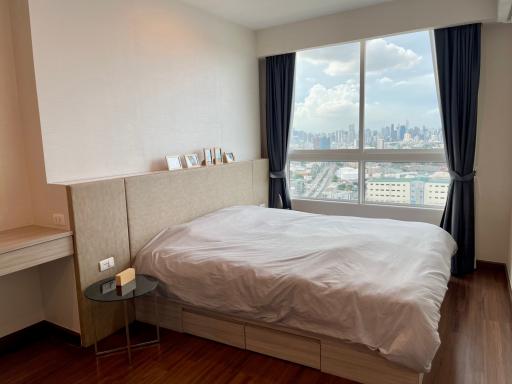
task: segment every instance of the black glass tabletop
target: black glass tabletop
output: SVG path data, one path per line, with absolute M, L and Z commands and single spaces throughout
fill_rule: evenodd
M 87 288 L 84 293 L 87 298 L 94 301 L 106 302 L 119 301 L 125 300 L 141 296 L 151 292 L 158 286 L 158 279 L 145 275 L 137 274 L 135 280 L 127 284 L 118 287 L 116 286 L 115 277 L 111 277 L 97 282 Z

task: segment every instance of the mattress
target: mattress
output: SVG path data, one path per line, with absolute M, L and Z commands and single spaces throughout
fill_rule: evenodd
M 381 219 L 323 215 L 250 206 L 236 206 L 220 210 L 186 223 L 163 230 L 138 253 L 134 262 L 137 272 L 154 276 L 162 282 L 163 294 L 198 307 L 262 322 L 294 328 L 365 345 L 379 352 L 386 358 L 420 372 L 427 372 L 440 343 L 438 328 L 440 309 L 450 275 L 450 260 L 456 249 L 456 243 L 446 231 L 431 224 Z

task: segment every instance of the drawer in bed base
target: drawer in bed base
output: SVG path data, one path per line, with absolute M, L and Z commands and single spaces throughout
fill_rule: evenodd
M 250 325 L 246 325 L 246 349 L 264 354 L 318 369 L 320 368 L 320 342 L 314 339 L 288 333 Z
M 321 345 L 321 370 L 324 372 L 366 384 L 421 384 L 423 376 L 423 374 L 418 373 L 387 360 L 376 353 L 363 346 L 354 344 L 322 340 Z
M 182 317 L 183 331 L 191 334 L 209 339 L 240 348 L 245 349 L 245 333 L 244 324 L 233 321 L 225 320 L 193 312 L 183 308 Z

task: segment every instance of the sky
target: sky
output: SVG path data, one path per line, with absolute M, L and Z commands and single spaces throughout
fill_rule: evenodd
M 380 130 L 384 126 L 392 124 L 405 124 L 408 119 L 410 127 L 419 126 L 439 130 L 441 126 L 429 33 L 424 31 L 368 40 L 366 44 L 366 73 L 365 128 Z M 301 51 L 297 54 L 296 69 L 294 119 L 294 129 L 310 132 L 330 132 L 341 129 L 346 130 L 351 123 L 358 130 L 360 46 L 358 42 Z

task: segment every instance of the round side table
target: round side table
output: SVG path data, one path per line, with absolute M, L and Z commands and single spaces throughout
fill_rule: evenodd
M 158 280 L 150 276 L 137 274 L 135 280 L 121 287 L 116 287 L 115 277 L 111 277 L 97 282 L 91 285 L 84 291 L 84 295 L 90 300 L 103 303 L 123 301 L 124 318 L 126 337 L 126 346 L 100 351 L 98 351 L 95 314 L 93 309 L 94 346 L 96 357 L 104 356 L 127 349 L 129 364 L 131 365 L 131 350 L 138 347 L 149 346 L 160 342 L 158 310 L 156 295 L 154 297 L 154 302 L 156 334 L 156 339 L 136 344 L 131 344 L 130 337 L 127 302 L 136 298 L 150 293 L 154 291 L 158 285 Z

